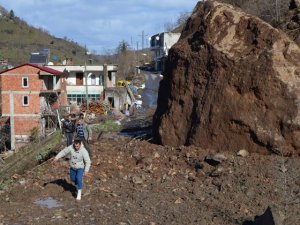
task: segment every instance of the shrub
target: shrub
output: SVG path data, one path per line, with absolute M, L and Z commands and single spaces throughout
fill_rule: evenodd
M 96 132 L 102 132 L 100 131 L 107 132 L 117 132 L 121 130 L 122 129 L 122 125 L 119 124 L 112 120 L 108 120 L 100 124 L 95 125 L 91 128 Z
M 35 127 L 31 129 L 30 132 L 30 137 L 29 138 L 31 142 L 36 142 L 38 139 L 39 133 L 39 129 L 36 127 Z

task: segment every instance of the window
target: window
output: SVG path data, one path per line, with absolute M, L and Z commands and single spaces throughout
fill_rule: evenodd
M 110 70 L 108 73 L 108 77 L 109 81 L 112 81 L 112 72 Z
M 91 83 L 92 85 L 96 85 L 96 77 L 93 73 L 90 77 L 91 77 Z
M 103 75 L 100 75 L 99 80 L 99 84 L 100 86 L 104 86 L 104 79 Z
M 79 105 L 86 102 L 86 94 L 69 94 L 67 95 L 68 101 L 71 104 L 75 104 Z M 96 101 L 100 99 L 100 94 L 88 94 L 88 98 L 89 102 L 91 102 Z
M 23 96 L 23 106 L 28 106 L 29 104 L 29 96 Z
M 29 86 L 29 81 L 28 77 L 23 77 L 22 80 L 22 87 L 24 88 L 28 88 Z

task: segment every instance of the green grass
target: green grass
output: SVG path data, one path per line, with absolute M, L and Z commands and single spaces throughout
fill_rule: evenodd
M 122 130 L 122 126 L 116 123 L 114 123 L 116 122 L 112 120 L 108 120 L 100 124 L 93 125 L 92 128 L 94 131 L 98 133 L 102 131 L 103 132 L 117 132 L 121 130 Z
M 11 180 L 13 179 L 10 179 L 0 182 L 0 190 L 4 190 L 4 189 L 9 187 L 16 181 Z
M 62 135 L 60 131 L 55 132 L 55 133 L 39 143 L 31 143 L 25 146 L 17 152 L 6 159 L 4 166 L 0 170 L 0 180 L 5 180 L 15 174 L 21 174 L 33 168 L 37 165 L 50 158 L 51 154 L 55 154 L 61 144 L 62 139 Z

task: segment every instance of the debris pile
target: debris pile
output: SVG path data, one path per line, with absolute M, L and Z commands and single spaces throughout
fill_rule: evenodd
M 178 225 L 197 224 L 214 224 L 231 225 L 252 224 L 257 215 L 262 215 L 270 205 L 272 209 L 272 215 L 284 215 L 286 224 L 299 224 L 300 218 L 299 212 L 300 204 L 290 204 L 299 202 L 299 180 L 297 176 L 300 171 L 299 158 L 287 158 L 283 160 L 281 156 L 273 155 L 263 156 L 259 154 L 253 153 L 243 157 L 237 152 L 218 153 L 210 150 L 192 146 L 182 146 L 177 148 L 152 144 L 146 141 L 141 141 L 120 136 L 115 133 L 104 133 L 98 141 L 95 134 L 91 143 L 94 155 L 90 172 L 92 176 L 84 179 L 83 197 L 80 203 L 76 202 L 73 194 L 76 189 L 69 181 L 69 169 L 67 161 L 61 160 L 61 166 L 57 168 L 52 167 L 51 161 L 46 162 L 22 175 L 14 174 L 11 179 L 15 187 L 0 191 L 0 221 L 4 224 L 89 224 L 128 225 L 133 224 L 152 225 L 174 224 Z M 41 201 L 48 202 L 49 198 L 53 204 L 49 205 L 37 204 Z M 280 169 L 283 165 L 285 170 Z
M 111 106 L 108 102 L 102 101 L 94 101 L 96 102 L 91 102 L 88 104 L 89 108 L 88 107 L 89 113 L 92 113 L 96 115 L 100 115 L 107 114 L 110 110 L 111 112 Z M 86 112 L 87 111 L 87 107 L 86 103 L 83 103 L 80 107 L 80 111 L 82 112 Z

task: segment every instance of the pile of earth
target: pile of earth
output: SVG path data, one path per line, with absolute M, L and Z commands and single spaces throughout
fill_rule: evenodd
M 300 155 L 300 112 L 299 108 L 300 94 L 300 47 L 283 32 L 254 16 L 245 13 L 239 9 L 227 4 L 223 4 L 216 1 L 198 2 L 186 25 L 178 42 L 170 49 L 163 80 L 161 81 L 158 97 L 158 104 L 154 119 L 154 129 L 156 141 L 161 144 L 170 146 L 191 145 L 223 151 L 237 151 L 242 148 L 252 152 L 258 152 L 264 154 L 271 152 L 287 155 Z
M 276 224 L 299 224 L 300 199 L 299 195 L 300 185 L 299 179 L 300 169 L 300 158 L 287 158 L 275 155 L 261 155 L 241 150 L 238 154 L 231 152 L 217 153 L 213 150 L 190 146 L 171 147 L 163 146 L 122 136 L 116 133 L 104 133 L 98 141 L 96 132 L 91 145 L 94 154 L 91 170 L 92 177 L 85 179 L 82 201 L 76 201 L 74 196 L 75 188 L 69 181 L 68 174 L 68 161 L 61 160 L 60 167 L 53 167 L 49 160 L 23 174 L 15 174 L 11 179 L 12 185 L 0 191 L 0 225 L 51 224 L 80 225 L 84 224 L 133 225 L 199 224 L 208 225 L 214 224 L 231 225 L 267 224 L 254 222 L 256 216 L 261 215 L 270 207 Z

